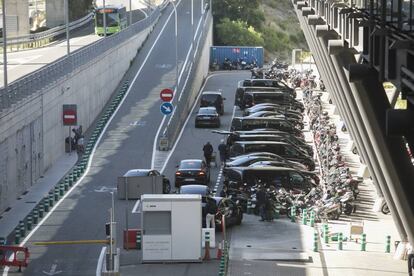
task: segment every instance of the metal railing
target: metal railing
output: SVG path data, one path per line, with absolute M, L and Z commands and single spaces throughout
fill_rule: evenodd
M 53 38 L 57 36 L 65 33 L 66 29 L 65 25 L 61 25 L 45 31 L 37 33 L 22 36 L 7 38 L 7 45 L 9 46 L 21 44 L 33 43 L 41 40 Z M 69 26 L 69 30 L 73 30 L 78 28 L 88 23 L 93 17 L 93 13 L 90 13 L 84 17 L 72 22 L 70 22 Z M 3 41 L 0 42 L 0 47 L 3 47 Z
M 50 64 L 11 83 L 6 89 L 0 88 L 0 114 L 23 99 L 37 92 L 52 86 L 61 81 L 70 77 L 71 73 L 92 61 L 98 58 L 107 51 L 126 41 L 135 35 L 148 27 L 157 20 L 160 14 L 160 9 L 156 8 L 147 18 L 137 22 L 120 32 L 107 37 L 73 52 L 68 56 L 63 57 Z

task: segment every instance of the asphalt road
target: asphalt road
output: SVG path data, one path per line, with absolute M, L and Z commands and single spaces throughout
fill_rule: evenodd
M 212 130 L 217 130 L 217 128 L 195 128 L 194 124 L 196 115 L 198 111 L 198 104 L 192 112 L 187 125 L 184 130 L 175 150 L 170 159 L 165 169 L 164 173 L 169 179 L 173 180 L 175 175 L 176 167 L 182 159 L 189 159 L 196 158 L 203 159 L 203 154 L 202 149 L 204 144 L 209 141 L 213 146 L 214 150 L 218 153 L 218 149 L 217 148 L 223 136 L 212 132 Z M 221 130 L 229 130 L 234 110 L 234 96 L 238 81 L 250 77 L 249 72 L 227 72 L 215 73 L 209 76 L 204 88 L 203 91 L 221 91 L 226 100 L 224 102 L 224 114 L 221 118 Z M 220 167 L 211 167 L 211 181 L 210 185 L 212 190 L 214 190 Z M 219 163 L 219 156 L 217 153 L 217 163 Z
M 35 71 L 48 64 L 66 55 L 67 51 L 66 37 L 63 34 L 58 40 L 44 47 L 24 50 L 16 52 L 11 52 L 7 54 L 8 74 L 8 82 L 10 83 L 30 73 Z M 90 23 L 79 29 L 70 32 L 70 48 L 71 52 L 86 46 L 101 39 L 101 37 L 94 34 L 94 22 L 90 20 Z M 146 17 L 146 10 L 132 10 L 132 21 L 135 22 L 139 21 Z M 0 68 L 0 87 L 4 87 L 3 65 Z M 1 64 L 3 64 L 3 60 L 1 58 Z
M 163 173 L 171 180 L 171 184 L 174 185 L 174 178 L 176 167 L 182 159 L 203 158 L 202 147 L 209 140 L 216 151 L 222 137 L 220 134 L 211 133 L 215 130 L 219 128 L 195 128 L 194 123 L 199 105 L 197 101 L 193 110 L 189 116 L 188 124 L 183 128 L 181 138 L 177 141 L 177 145 L 168 162 Z M 129 252 L 123 251 L 121 254 L 121 271 L 122 275 L 144 275 L 161 276 L 169 273 L 174 276 L 211 275 L 218 275 L 219 262 L 215 260 L 199 263 L 177 264 L 140 264 L 140 255 L 133 251 Z M 249 72 L 219 72 L 209 76 L 202 91 L 221 91 L 226 99 L 224 103 L 225 114 L 221 118 L 221 130 L 228 130 L 232 119 L 235 89 L 239 80 L 250 77 Z M 216 167 L 212 166 L 211 171 L 211 180 L 209 185 L 213 191 L 217 184 L 217 192 L 221 191 L 222 183 L 222 179 L 217 179 L 220 172 L 220 166 Z M 222 237 L 220 232 L 216 232 L 216 242 L 221 241 Z M 216 251 L 212 250 L 210 255 L 214 258 L 216 255 Z M 217 163 L 220 159 L 217 155 Z
M 60 271 L 59 275 L 95 275 L 97 262 L 101 249 L 101 245 L 75 245 L 33 246 L 32 241 L 51 241 L 105 239 L 105 224 L 108 220 L 111 197 L 110 192 L 100 192 L 103 186 L 112 189 L 116 187 L 116 178 L 132 168 L 149 168 L 151 164 L 152 150 L 155 135 L 162 118 L 159 108 L 159 92 L 161 87 L 172 87 L 175 79 L 175 72 L 174 67 L 160 67 L 159 64 L 175 64 L 175 48 L 171 46 L 174 36 L 174 17 L 170 6 L 164 12 L 149 39 L 134 62 L 126 77 L 131 83 L 134 76 L 139 73 L 118 113 L 114 116 L 101 140 L 93 157 L 92 166 L 82 182 L 75 188 L 42 225 L 33 234 L 26 245 L 31 250 L 30 266 L 24 270 L 23 275 L 45 275 L 53 270 Z M 191 32 L 187 32 L 187 27 L 190 23 L 190 0 L 182 0 L 178 5 L 178 31 L 179 61 L 182 66 L 191 43 Z M 126 202 L 116 200 L 115 215 L 118 223 L 117 232 L 119 241 L 121 237 L 121 231 L 125 224 L 125 214 Z M 194 1 L 195 18 L 197 23 L 200 17 L 200 1 Z M 8 274 L 13 275 L 18 274 L 12 268 Z M 138 223 L 131 218 L 130 227 Z M 133 201 L 128 203 L 128 209 L 132 210 Z

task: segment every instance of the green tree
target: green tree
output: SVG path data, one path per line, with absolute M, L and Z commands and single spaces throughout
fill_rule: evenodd
M 217 26 L 217 33 L 219 44 L 224 45 L 252 46 L 264 46 L 264 41 L 260 33 L 255 30 L 254 27 L 250 26 L 245 22 L 241 21 L 232 21 L 228 18 L 223 18 Z
M 248 25 L 259 29 L 264 21 L 264 14 L 259 8 L 260 0 L 213 0 L 213 7 L 212 7 L 215 19 L 218 21 L 223 18 L 228 18 L 233 21 L 241 20 L 247 22 Z
M 82 17 L 86 15 L 90 10 L 92 6 L 92 1 L 94 0 L 71 0 L 68 2 L 69 6 L 69 15 L 70 21 L 73 21 Z

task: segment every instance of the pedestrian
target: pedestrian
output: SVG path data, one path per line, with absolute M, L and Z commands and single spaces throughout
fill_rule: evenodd
M 209 143 L 211 142 L 207 142 L 203 147 L 203 149 L 202 149 L 204 153 L 205 160 L 207 164 L 208 167 L 210 167 L 211 159 L 213 152 L 213 148 L 211 144 Z
M 266 194 L 264 188 L 261 186 L 259 186 L 258 190 L 256 193 L 256 198 L 259 209 L 259 213 L 261 217 L 261 220 L 259 221 L 265 221 L 266 219 Z
M 414 254 L 413 247 L 409 244 L 407 247 L 407 252 L 408 268 L 408 272 L 409 276 L 411 276 L 413 275 L 414 263 Z
M 206 203 L 205 207 L 206 217 L 205 215 L 206 223 L 206 228 L 214 228 L 215 230 L 215 216 L 217 212 L 217 205 L 214 199 L 207 196 L 206 197 Z
M 224 144 L 224 139 L 222 139 L 219 144 L 218 149 L 220 156 L 221 165 L 224 166 L 225 164 L 227 153 L 227 147 L 225 143 Z

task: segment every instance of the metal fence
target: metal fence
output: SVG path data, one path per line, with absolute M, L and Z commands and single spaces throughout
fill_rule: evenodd
M 177 91 L 182 90 L 181 94 L 174 98 L 173 103 L 175 107 L 175 111 L 168 120 L 165 128 L 163 132 L 161 137 L 169 139 L 168 140 L 169 145 L 173 145 L 182 127 L 182 124 L 185 122 L 188 115 L 191 111 L 194 102 L 197 98 L 198 93 L 192 94 L 194 88 L 192 84 L 197 76 L 196 75 L 196 68 L 202 55 L 202 49 L 204 45 L 207 38 L 207 32 L 212 20 L 211 13 L 206 11 L 204 14 L 203 27 L 200 32 L 199 36 L 201 37 L 198 45 L 196 40 L 194 48 L 199 47 L 197 54 L 194 58 L 194 53 L 190 53 L 193 58 L 191 60 L 192 66 L 190 74 L 187 81 L 187 86 L 186 86 L 186 81 L 181 81 Z M 198 92 L 198 86 L 196 91 Z
M 99 57 L 107 51 L 126 41 L 141 31 L 148 27 L 157 20 L 160 15 L 161 10 L 158 6 L 148 17 L 135 23 L 119 33 L 114 34 L 73 52 L 68 56 L 63 57 L 50 64 L 43 67 L 37 71 L 27 75 L 11 83 L 6 89 L 0 88 L 0 114 L 23 99 L 41 90 L 55 85 L 56 83 L 68 78 L 72 72 Z
M 66 32 L 66 25 L 62 25 L 51 29 L 38 33 L 21 36 L 8 38 L 7 41 L 7 46 L 16 45 L 20 44 L 33 43 L 40 40 L 51 38 L 53 38 Z M 73 30 L 78 28 L 84 25 L 90 21 L 93 17 L 93 13 L 90 13 L 84 17 L 72 22 L 70 22 L 69 26 L 69 30 Z M 0 46 L 3 47 L 3 43 L 4 42 L 0 41 Z

